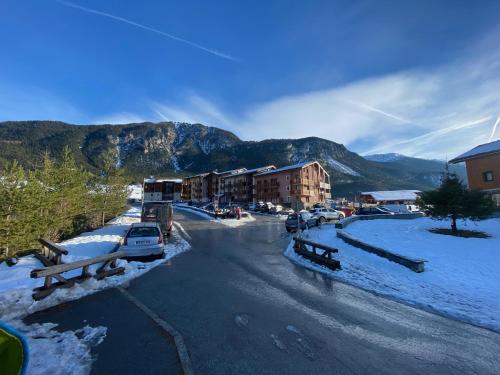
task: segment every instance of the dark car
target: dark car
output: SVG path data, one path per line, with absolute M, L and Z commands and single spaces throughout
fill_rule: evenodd
M 287 232 L 297 231 L 298 226 L 298 222 L 297 215 L 299 215 L 299 219 L 300 225 L 301 230 L 304 230 L 314 226 L 317 226 L 318 224 L 317 218 L 307 212 L 301 212 L 297 213 L 289 214 L 285 222 L 285 225 Z
M 394 212 L 389 211 L 384 209 L 380 207 L 361 207 L 356 213 L 356 215 L 394 215 Z

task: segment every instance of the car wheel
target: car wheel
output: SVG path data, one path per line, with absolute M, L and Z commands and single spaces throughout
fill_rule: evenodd
M 291 231 L 291 229 L 287 227 L 286 230 L 289 234 Z
M 345 215 L 341 215 L 343 214 L 339 215 L 339 220 L 343 220 L 345 217 Z
M 322 224 L 326 222 L 326 219 L 324 217 L 320 217 L 319 219 L 319 223 Z

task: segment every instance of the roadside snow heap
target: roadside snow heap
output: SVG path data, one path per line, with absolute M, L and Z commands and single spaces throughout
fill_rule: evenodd
M 353 223 L 343 230 L 360 241 L 409 257 L 427 259 L 425 272 L 416 273 L 398 264 L 348 244 L 336 237 L 336 229 L 331 226 L 324 226 L 320 229 L 314 228 L 303 233 L 307 239 L 337 248 L 340 252 L 334 257 L 341 261 L 342 271 L 333 271 L 311 262 L 294 253 L 292 240 L 284 254 L 297 263 L 357 286 L 427 310 L 456 318 L 473 324 L 500 331 L 500 219 L 491 219 L 479 222 L 465 222 L 462 226 L 468 229 L 482 231 L 489 234 L 490 238 L 466 238 L 430 233 L 429 228 L 449 228 L 449 223 L 445 221 L 436 221 L 426 217 L 408 220 L 364 220 Z
M 41 324 L 25 325 L 20 319 L 27 315 L 67 301 L 75 300 L 107 288 L 116 286 L 139 276 L 180 253 L 189 250 L 190 245 L 174 228 L 170 243 L 164 246 L 164 258 L 147 263 L 133 261 L 119 260 L 118 265 L 126 268 L 124 275 L 112 276 L 99 281 L 93 278 L 67 289 L 58 289 L 46 298 L 35 302 L 32 297 L 33 288 L 43 285 L 43 279 L 30 279 L 31 270 L 44 267 L 35 257 L 30 256 L 19 259 L 18 263 L 9 268 L 5 262 L 0 264 L 0 319 L 26 336 L 30 350 L 28 374 L 58 374 L 57 366 L 61 363 L 74 363 L 72 374 L 88 374 L 91 361 L 90 348 L 102 342 L 106 335 L 106 328 L 86 326 L 75 332 L 70 331 L 61 333 L 54 329 L 56 324 Z M 140 209 L 133 207 L 124 214 L 111 221 L 103 228 L 81 235 L 60 244 L 70 253 L 63 257 L 63 262 L 72 262 L 109 253 L 122 238 L 132 223 L 140 221 Z M 65 276 L 74 276 L 69 271 Z M 66 350 L 59 350 L 62 344 Z M 95 272 L 97 265 L 90 271 Z

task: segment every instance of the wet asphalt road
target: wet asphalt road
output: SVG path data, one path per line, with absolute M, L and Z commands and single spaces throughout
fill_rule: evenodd
M 238 228 L 231 228 L 204 220 L 193 214 L 176 211 L 176 218 L 189 237 L 192 249 L 130 283 L 126 290 L 183 334 L 196 374 L 452 374 L 500 374 L 500 334 L 415 309 L 328 278 L 295 265 L 281 255 L 290 238 L 285 232 L 283 222 L 271 217 L 261 216 L 254 222 Z M 164 355 L 156 361 L 151 359 L 150 349 L 131 339 L 126 345 L 136 346 L 136 360 L 148 362 L 141 375 L 179 371 L 172 365 L 170 344 L 156 332 L 139 330 L 159 353 L 158 346 L 165 345 Z M 85 308 L 111 317 L 115 314 L 128 323 L 126 329 L 133 329 L 135 324 L 147 325 L 137 314 L 136 306 L 123 307 L 123 296 L 112 290 L 106 304 L 98 294 L 84 299 Z M 108 335 L 108 346 L 96 348 L 98 359 L 93 369 L 94 374 L 116 374 L 109 360 L 121 353 L 113 343 L 120 341 L 119 335 Z M 82 308 L 82 301 L 69 304 L 66 312 L 56 308 L 36 315 L 31 321 L 55 321 L 70 329 L 67 322 L 75 317 L 75 308 Z M 122 366 L 120 374 L 136 374 L 132 367 Z M 125 359 L 134 362 L 134 356 Z

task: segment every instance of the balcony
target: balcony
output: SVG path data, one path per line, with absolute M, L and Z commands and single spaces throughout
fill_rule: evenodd
M 320 188 L 325 189 L 330 189 L 330 185 L 329 183 L 321 182 L 320 183 Z

